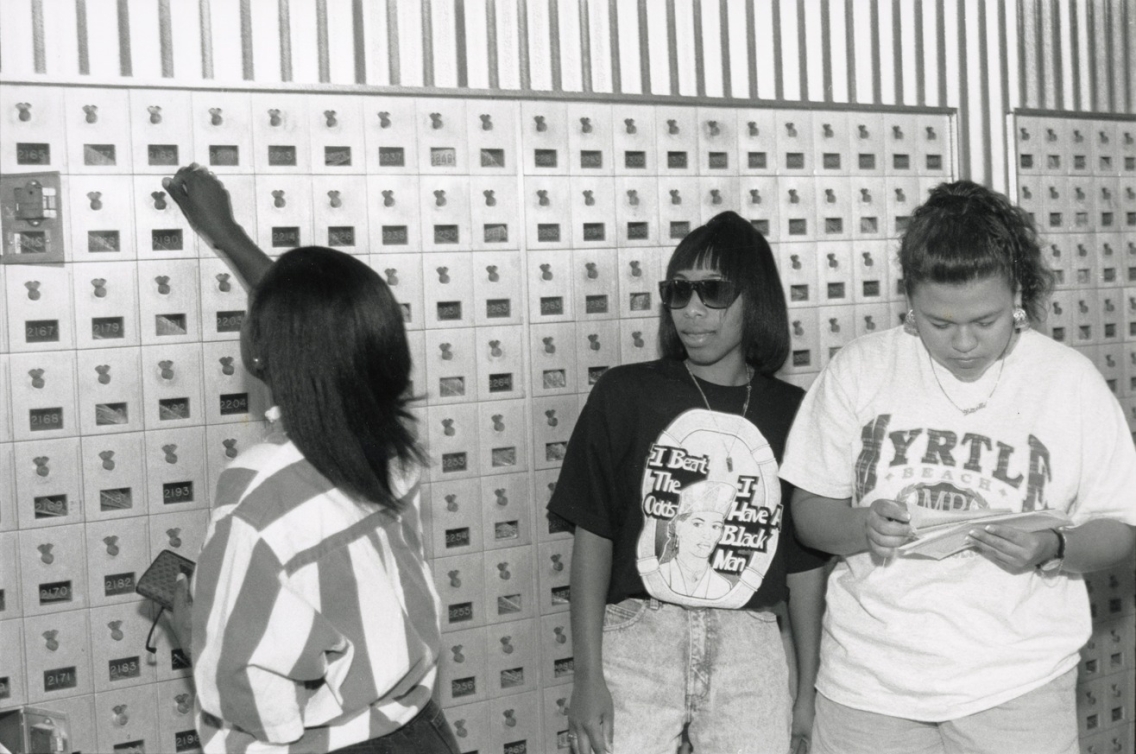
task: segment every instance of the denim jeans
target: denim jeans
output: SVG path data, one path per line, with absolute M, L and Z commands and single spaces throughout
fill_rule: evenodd
M 432 699 L 412 720 L 396 731 L 387 735 L 361 742 L 337 750 L 331 754 L 461 754 L 457 740 L 449 726 L 442 710 Z
M 603 672 L 614 702 L 614 754 L 675 754 L 685 724 L 694 751 L 709 754 L 785 754 L 789 749 L 792 706 L 785 653 L 775 615 L 767 612 L 714 609 L 689 609 L 652 600 L 629 599 L 605 608 L 603 646 Z
M 1003 754 L 1011 752 L 1028 752 L 1032 754 L 1075 754 L 1079 752 L 1075 691 L 1077 673 L 1075 669 L 1030 692 L 990 709 L 945 722 L 921 722 L 854 709 L 837 703 L 818 693 L 812 741 L 812 754 Z

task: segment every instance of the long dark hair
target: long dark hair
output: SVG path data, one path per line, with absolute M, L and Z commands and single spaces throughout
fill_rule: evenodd
M 401 310 L 384 280 L 363 262 L 344 253 L 323 247 L 303 247 L 287 252 L 274 263 L 259 283 L 249 312 L 248 349 L 259 358 L 260 375 L 270 386 L 275 403 L 281 408 L 288 434 L 305 458 L 337 487 L 354 497 L 396 510 L 399 504 L 390 488 L 391 464 L 425 463 L 425 456 L 414 437 L 412 416 L 407 409 L 411 361 Z
M 785 297 L 771 248 L 760 232 L 750 223 L 731 210 L 719 214 L 686 236 L 675 249 L 666 270 L 667 279 L 673 278 L 678 271 L 702 267 L 713 269 L 740 287 L 743 298 L 743 338 L 746 362 L 761 374 L 772 375 L 782 366 L 791 350 Z M 665 359 L 683 360 L 688 356 L 668 311 L 663 307 L 659 331 L 659 348 Z
M 901 242 L 900 259 L 905 288 L 909 296 L 921 282 L 961 284 L 995 275 L 1004 276 L 1014 293 L 1020 293 L 1022 306 L 1034 322 L 1043 322 L 1046 312 L 1046 299 L 1053 286 L 1055 276 L 1045 263 L 1034 223 L 1025 211 L 1011 203 L 1004 195 L 969 180 L 941 184 L 932 190 L 926 202 L 916 210 Z

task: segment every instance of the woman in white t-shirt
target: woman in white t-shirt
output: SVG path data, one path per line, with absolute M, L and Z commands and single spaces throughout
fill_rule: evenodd
M 791 432 L 781 477 L 798 487 L 792 503 L 802 541 L 841 556 L 828 584 L 812 754 L 902 752 L 1073 754 L 1078 751 L 1074 688 L 1079 647 L 1090 637 L 1091 621 L 1082 574 L 1114 565 L 1132 552 L 1136 519 L 1136 452 L 1120 406 L 1091 362 L 1079 353 L 1028 328 L 1043 317 L 1051 284 L 1031 218 L 1002 196 L 972 182 L 939 185 L 914 215 L 901 245 L 900 262 L 910 308 L 903 327 L 859 338 L 837 354 L 809 391 Z M 917 525 L 945 514 L 1044 511 L 1067 516 L 1071 524 L 1031 530 L 975 521 L 961 551 L 940 559 L 915 556 L 898 548 L 914 539 Z

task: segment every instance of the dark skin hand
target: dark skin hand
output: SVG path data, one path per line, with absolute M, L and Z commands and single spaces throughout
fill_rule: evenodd
M 163 179 L 163 184 L 170 196 L 174 200 L 192 228 L 233 270 L 245 291 L 252 291 L 273 262 L 249 237 L 234 217 L 230 195 L 218 178 L 212 173 L 194 163 L 179 169 L 173 177 Z
M 172 608 L 166 610 L 167 616 L 167 624 L 187 658 L 191 654 L 192 640 L 192 598 L 190 594 L 188 580 L 184 574 L 179 574 L 175 586 Z
M 239 237 L 244 231 L 234 218 L 230 195 L 212 172 L 193 163 L 179 169 L 173 178 L 163 178 L 163 186 L 178 205 L 194 231 L 215 249 L 227 239 Z

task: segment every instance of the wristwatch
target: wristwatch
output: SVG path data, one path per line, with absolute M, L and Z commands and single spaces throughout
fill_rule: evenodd
M 1066 538 L 1064 527 L 1057 527 L 1049 530 L 1055 533 L 1058 539 L 1058 548 L 1056 554 L 1051 558 L 1038 564 L 1037 569 L 1043 573 L 1052 574 L 1059 572 L 1063 564 L 1066 552 Z

